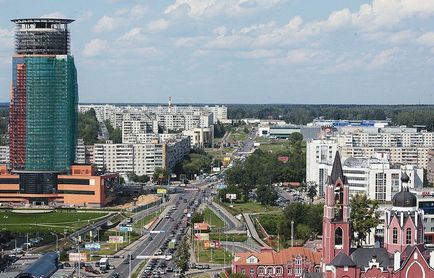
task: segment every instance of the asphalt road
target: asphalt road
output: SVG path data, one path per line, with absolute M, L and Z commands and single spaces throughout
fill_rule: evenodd
M 183 194 L 183 198 L 187 198 L 187 204 L 183 201 L 179 202 L 178 207 L 174 211 L 172 215 L 173 221 L 170 219 L 163 218 L 159 224 L 153 229 L 154 232 L 159 231 L 161 233 L 152 233 L 152 240 L 148 240 L 143 243 L 144 244 L 138 245 L 135 249 L 128 251 L 133 255 L 133 259 L 131 263 L 131 269 L 133 270 L 142 260 L 135 258 L 140 255 L 143 256 L 150 256 L 157 252 L 164 240 L 171 237 L 171 232 L 173 231 L 176 224 L 182 218 L 184 209 L 185 209 L 190 201 L 195 199 L 198 195 L 196 191 Z M 125 262 L 118 266 L 109 277 L 113 277 L 113 273 L 118 273 L 122 277 L 129 277 L 129 271 L 130 265 L 126 263 L 127 259 L 127 256 L 125 256 Z M 179 198 L 179 193 L 172 199 L 176 202 Z

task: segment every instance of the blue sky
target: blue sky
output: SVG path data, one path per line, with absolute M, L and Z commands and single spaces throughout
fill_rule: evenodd
M 260 103 L 403 104 L 434 104 L 434 1 L 428 0 L 345 0 L 162 0 L 154 1 L 102 0 L 47 1 L 0 0 L 0 102 L 9 101 L 11 58 L 13 51 L 13 25 L 9 20 L 13 18 L 36 17 L 65 17 L 77 20 L 71 26 L 72 50 L 78 70 L 80 102 L 166 102 L 169 95 L 177 103 Z

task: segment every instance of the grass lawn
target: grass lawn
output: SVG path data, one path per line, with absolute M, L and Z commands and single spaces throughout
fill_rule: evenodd
M 199 246 L 199 257 L 197 249 L 195 249 L 196 261 L 200 264 L 204 263 L 223 264 L 225 263 L 229 265 L 232 260 L 232 254 L 228 251 L 227 251 L 223 248 L 217 249 L 213 249 L 212 252 L 212 261 L 211 258 L 211 251 L 210 249 L 206 250 L 203 248 L 202 242 Z M 194 247 L 197 248 L 197 245 Z
M 142 228 L 146 225 L 154 220 L 160 214 L 153 213 L 144 217 L 133 225 L 133 230 L 136 231 L 138 230 L 140 233 L 141 228 Z
M 236 130 L 238 131 L 231 132 L 231 134 L 228 141 L 243 141 L 247 140 L 248 136 L 249 135 L 242 130 Z
M 145 266 L 147 262 L 146 260 L 145 260 L 141 262 L 137 268 L 131 275 L 132 278 L 136 278 L 139 277 L 140 272 L 142 271 Z
M 219 228 L 223 228 L 224 226 L 224 221 L 217 216 L 211 209 L 207 208 L 206 207 L 203 211 L 204 221 L 208 223 L 211 227 L 211 229 Z
M 266 212 L 268 213 L 281 211 L 281 208 L 277 207 L 262 205 L 260 203 L 252 202 L 239 203 L 237 202 L 233 203 L 233 207 L 230 207 L 230 203 L 223 203 L 219 202 L 220 204 L 224 206 L 226 210 L 230 212 L 231 214 L 236 215 L 243 213 L 261 213 Z
M 51 232 L 62 233 L 66 230 L 69 233 L 89 224 L 96 222 L 106 216 L 107 216 L 107 213 L 70 212 L 54 211 L 53 212 L 33 214 L 26 214 L 7 212 L 0 212 L 1 230 L 7 230 L 12 232 L 23 233 L 31 232 L 30 233 L 40 232 L 47 233 Z
M 141 235 L 133 232 L 129 233 L 129 241 L 128 243 L 127 233 L 121 233 L 114 231 L 106 231 L 100 234 L 101 250 L 92 252 L 92 255 L 98 256 L 99 255 L 112 255 L 116 253 L 118 251 L 124 248 L 135 241 L 141 237 Z M 120 236 L 118 235 L 122 235 L 124 236 L 124 240 L 125 242 L 121 244 L 109 243 L 107 242 L 110 235 L 111 236 Z M 90 252 L 88 251 L 82 251 L 88 253 Z
M 210 233 L 210 240 L 218 240 L 232 242 L 243 242 L 247 240 L 247 234 L 228 234 L 220 233 L 220 235 L 217 233 Z

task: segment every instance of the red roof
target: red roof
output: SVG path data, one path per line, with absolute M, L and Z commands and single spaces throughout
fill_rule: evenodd
M 279 251 L 281 252 L 277 252 L 270 250 L 263 250 L 260 252 L 254 252 L 236 253 L 235 256 L 234 265 L 247 265 L 247 259 L 254 255 L 258 260 L 258 265 L 282 265 L 286 264 L 290 261 L 294 260 L 295 257 L 300 256 L 305 257 L 308 261 L 312 262 L 316 265 L 319 265 L 321 260 L 321 252 L 316 252 L 308 248 L 302 247 L 293 247 L 286 249 Z

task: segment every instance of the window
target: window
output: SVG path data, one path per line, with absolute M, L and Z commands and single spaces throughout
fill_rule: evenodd
M 302 270 L 302 259 L 299 257 L 298 256 L 295 260 L 295 276 L 301 276 L 303 271 Z
M 273 274 L 273 268 L 272 267 L 268 267 L 267 270 L 267 274 Z
M 254 271 L 255 272 L 253 268 L 250 269 L 250 274 L 253 275 L 254 275 Z
M 265 274 L 264 273 L 264 268 L 263 267 L 259 267 L 258 269 L 258 273 L 261 275 Z
M 397 228 L 393 228 L 392 234 L 393 244 L 397 244 L 398 242 L 398 233 Z
M 288 267 L 287 271 L 288 275 L 292 275 L 292 268 L 290 267 Z
M 383 201 L 385 201 L 386 197 L 386 174 L 384 173 L 378 173 L 374 176 L 376 177 L 375 182 L 375 192 L 376 200 Z
M 335 245 L 342 245 L 342 236 L 343 232 L 341 228 L 339 226 L 335 231 Z
M 242 268 L 241 271 L 242 274 L 245 274 L 246 272 L 245 268 Z
M 406 231 L 406 244 L 411 244 L 411 238 L 412 232 L 410 228 L 407 228 Z
M 277 267 L 276 269 L 276 273 L 277 275 L 281 275 L 282 273 L 282 268 L 281 267 Z

